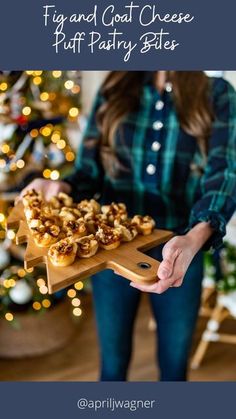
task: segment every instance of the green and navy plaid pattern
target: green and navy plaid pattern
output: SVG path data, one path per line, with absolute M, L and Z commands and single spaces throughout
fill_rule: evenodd
M 236 93 L 232 86 L 222 78 L 215 78 L 210 80 L 211 96 L 215 117 L 209 142 L 209 151 L 207 160 L 202 156 L 196 139 L 183 131 L 180 127 L 173 101 L 173 94 L 169 83 L 161 96 L 151 83 L 144 84 L 139 106 L 136 112 L 127 116 L 117 131 L 113 150 L 108 150 L 111 156 L 115 149 L 116 161 L 112 163 L 114 174 L 110 175 L 104 168 L 101 162 L 99 144 L 99 132 L 96 121 L 96 112 L 103 101 L 102 95 L 98 93 L 88 122 L 83 141 L 77 156 L 74 174 L 68 180 L 72 186 L 74 195 L 79 199 L 91 197 L 95 194 L 99 194 L 102 202 L 121 201 L 126 203 L 130 214 L 138 213 L 152 215 L 156 221 L 157 226 L 182 233 L 201 221 L 209 221 L 216 231 L 210 244 L 217 247 L 221 244 L 226 225 L 236 208 Z

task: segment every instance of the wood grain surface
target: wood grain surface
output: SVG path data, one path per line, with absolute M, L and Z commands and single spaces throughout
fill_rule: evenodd
M 158 261 L 142 253 L 167 241 L 173 236 L 173 232 L 155 229 L 152 234 L 148 236 L 137 236 L 132 242 L 122 243 L 119 248 L 109 251 L 100 249 L 96 255 L 88 259 L 77 259 L 75 263 L 65 268 L 60 267 L 56 267 L 52 264 L 47 256 L 48 249 L 39 247 L 35 244 L 27 224 L 24 214 L 23 204 L 20 202 L 14 207 L 9 216 L 7 222 L 7 227 L 11 229 L 18 229 L 16 237 L 16 243 L 19 244 L 27 243 L 24 262 L 26 269 L 34 267 L 42 262 L 46 264 L 49 293 L 53 293 L 70 285 L 79 280 L 83 280 L 89 276 L 106 269 L 111 269 L 118 274 L 132 281 L 140 283 L 151 283 L 155 281 L 159 263 Z

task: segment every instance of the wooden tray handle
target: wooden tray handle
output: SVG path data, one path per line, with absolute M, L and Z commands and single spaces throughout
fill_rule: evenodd
M 137 250 L 133 250 L 132 254 L 122 255 L 116 255 L 115 260 L 107 262 L 107 267 L 111 269 L 116 273 L 117 270 L 117 274 L 125 277 L 131 281 L 137 282 L 141 284 L 151 284 L 157 281 L 157 272 L 160 262 L 148 256 Z

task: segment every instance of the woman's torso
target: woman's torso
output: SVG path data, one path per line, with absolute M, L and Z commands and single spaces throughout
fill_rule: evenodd
M 117 162 L 113 163 L 115 167 L 115 177 L 105 174 L 102 198 L 102 202 L 121 201 L 126 203 L 131 214 L 138 213 L 151 215 L 156 221 L 159 227 L 180 231 L 186 227 L 192 206 L 201 195 L 200 186 L 201 179 L 204 169 L 205 160 L 199 148 L 197 140 L 183 131 L 179 123 L 175 108 L 171 83 L 167 83 L 165 90 L 161 96 L 152 84 L 148 83 L 144 85 L 139 107 L 136 112 L 128 115 L 119 128 L 115 140 L 115 151 Z M 221 79 L 211 79 L 211 89 L 216 89 L 218 83 L 225 82 Z

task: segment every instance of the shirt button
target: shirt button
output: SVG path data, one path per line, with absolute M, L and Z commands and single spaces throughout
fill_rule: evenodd
M 147 173 L 150 175 L 154 175 L 156 171 L 156 169 L 154 165 L 153 164 L 149 164 L 146 169 Z
M 163 127 L 163 123 L 160 121 L 155 121 L 153 124 L 153 129 L 159 131 L 157 130 L 161 130 Z
M 165 86 L 165 88 L 166 92 L 170 93 L 171 91 L 172 93 L 173 87 L 171 82 L 167 82 Z
M 161 111 L 164 107 L 164 102 L 162 100 L 158 100 L 155 105 L 155 108 L 157 111 Z
M 153 142 L 151 147 L 152 151 L 155 151 L 156 152 L 160 150 L 161 146 L 161 144 L 157 141 L 155 141 Z

